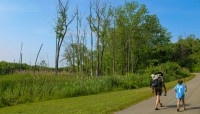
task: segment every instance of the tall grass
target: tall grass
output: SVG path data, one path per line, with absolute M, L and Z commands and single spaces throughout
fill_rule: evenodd
M 14 75 L 4 76 L 0 78 L 0 107 L 5 106 L 7 106 L 19 104 L 27 102 L 32 102 L 44 100 L 63 98 L 69 97 L 73 97 L 83 95 L 94 94 L 108 91 L 117 90 L 121 90 L 131 88 L 135 88 L 136 86 L 132 84 L 126 84 L 126 77 L 119 77 L 121 76 L 113 77 L 109 76 L 88 78 L 88 79 L 84 78 L 70 77 L 65 76 L 43 75 L 26 74 L 20 75 Z
M 47 100 L 54 99 L 73 97 L 83 95 L 95 94 L 104 92 L 120 90 L 140 88 L 141 87 L 148 86 L 150 81 L 150 72 L 153 72 L 151 67 L 145 73 L 141 74 L 128 74 L 124 76 L 112 76 L 92 77 L 72 76 L 69 74 L 61 74 L 56 76 L 51 73 L 35 73 L 30 72 L 22 73 L 17 73 L 12 75 L 8 75 L 0 77 L 0 107 L 8 106 L 13 105 L 20 104 L 28 102 L 34 102 Z M 169 63 L 165 64 L 167 65 L 163 65 L 168 69 L 163 70 L 166 76 L 167 81 L 171 81 L 179 78 L 179 75 L 186 76 L 190 74 L 186 70 L 180 69 L 175 65 L 168 65 Z M 160 66 L 157 70 L 159 70 Z M 169 75 L 166 73 L 170 73 Z M 173 79 L 172 76 L 173 73 Z

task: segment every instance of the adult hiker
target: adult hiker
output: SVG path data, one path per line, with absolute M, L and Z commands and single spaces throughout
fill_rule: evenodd
M 184 101 L 185 95 L 186 90 L 187 92 L 187 87 L 181 83 L 183 83 L 183 81 L 182 80 L 178 80 L 178 84 L 174 87 L 175 92 L 176 92 L 177 106 L 177 111 L 179 112 L 180 105 L 180 101 L 182 101 L 184 110 L 186 110 L 185 105 L 185 99 Z
M 155 74 L 150 75 L 152 76 L 152 80 L 150 84 L 151 89 L 152 87 L 152 92 L 156 94 L 156 101 L 155 110 L 159 110 L 158 106 L 159 104 L 161 108 L 162 107 L 162 103 L 161 102 L 160 97 L 162 94 L 162 88 L 164 88 L 165 94 L 164 92 L 165 97 L 167 93 L 165 83 L 163 77 L 163 73 L 162 72 L 158 72 Z

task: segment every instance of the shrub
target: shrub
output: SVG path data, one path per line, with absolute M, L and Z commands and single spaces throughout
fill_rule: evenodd
M 171 62 L 166 62 L 168 63 L 164 63 L 160 65 L 155 67 L 151 67 L 147 69 L 143 72 L 145 72 L 145 74 L 150 74 L 148 75 L 155 73 L 159 71 L 163 72 L 165 81 L 167 82 L 182 78 L 187 77 L 185 76 L 189 76 L 190 73 L 188 69 L 184 68 L 181 68 L 177 63 Z

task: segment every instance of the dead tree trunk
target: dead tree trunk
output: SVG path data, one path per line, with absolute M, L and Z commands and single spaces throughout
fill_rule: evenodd
M 35 63 L 34 74 L 36 70 L 36 68 L 37 60 L 39 56 L 41 49 L 43 45 L 42 43 L 41 45 L 36 58 Z

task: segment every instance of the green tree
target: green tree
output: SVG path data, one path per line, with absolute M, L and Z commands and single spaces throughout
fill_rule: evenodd
M 195 66 L 195 64 L 199 64 L 198 61 L 199 61 L 198 58 L 200 51 L 200 40 L 194 35 L 189 35 L 184 38 L 181 36 L 180 35 L 178 42 L 174 45 L 176 46 L 175 49 L 176 49 L 174 55 L 176 62 L 177 62 L 183 67 L 185 67 L 191 70 L 192 70 L 193 66 Z
M 97 65 L 96 74 L 98 76 L 102 75 L 103 71 L 104 57 L 105 50 L 107 43 L 106 38 L 107 40 L 108 35 L 108 31 L 110 23 L 111 11 L 110 7 L 106 6 L 109 4 L 107 3 L 100 4 L 100 0 L 95 0 L 93 4 L 94 4 L 92 9 L 94 9 L 94 13 L 95 12 L 93 17 L 90 15 L 93 13 L 90 13 L 89 19 L 90 27 L 91 25 L 90 29 L 96 34 L 97 43 L 96 44 L 96 49 L 97 55 L 96 53 L 97 58 L 96 65 Z M 89 9 L 91 10 L 91 8 Z M 89 11 L 91 12 L 93 11 Z
M 57 74 L 59 61 L 60 51 L 61 47 L 66 34 L 68 30 L 68 28 L 70 24 L 73 20 L 75 18 L 76 14 L 75 13 L 71 20 L 68 21 L 67 19 L 68 17 L 67 13 L 68 9 L 68 0 L 66 2 L 66 3 L 65 5 L 62 1 L 61 3 L 61 0 L 58 0 L 57 18 L 56 27 L 53 29 L 55 29 L 56 37 L 56 53 L 55 64 L 56 72 Z
M 140 5 L 136 2 L 126 2 L 124 6 L 118 6 L 115 11 L 116 11 L 116 20 L 115 35 L 110 35 L 110 41 L 112 41 L 112 37 L 115 36 L 115 40 L 116 42 L 115 46 L 116 50 L 116 63 L 117 71 L 121 71 L 121 74 L 125 74 L 131 72 L 135 72 L 141 69 L 143 69 L 147 67 L 151 64 L 151 59 L 154 59 L 154 55 L 157 54 L 158 56 L 159 52 L 153 53 L 151 52 L 156 49 L 161 47 L 164 49 L 164 45 L 168 45 L 170 41 L 171 36 L 170 35 L 164 27 L 162 27 L 156 15 L 150 15 L 147 10 L 145 5 Z M 108 46 L 110 49 L 108 49 L 108 54 L 111 53 L 110 50 L 112 45 L 108 40 Z M 166 54 L 162 55 L 165 56 Z M 161 60 L 158 61 L 161 62 Z

